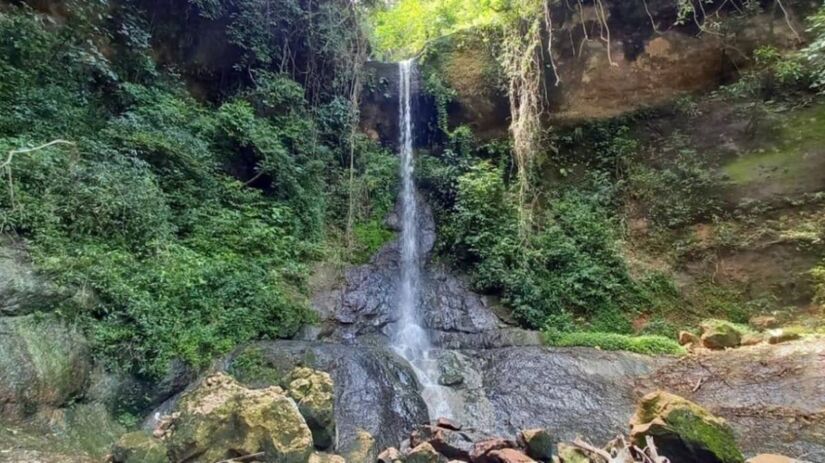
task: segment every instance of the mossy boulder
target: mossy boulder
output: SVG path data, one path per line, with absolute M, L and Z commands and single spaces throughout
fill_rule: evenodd
M 705 320 L 700 324 L 701 332 L 701 341 L 703 346 L 710 349 L 717 349 L 732 348 L 740 346 L 742 337 L 746 330 L 731 323 L 720 320 Z
M 265 452 L 264 461 L 284 463 L 305 463 L 314 450 L 312 435 L 294 400 L 278 386 L 255 390 L 245 388 L 232 378 L 222 373 L 218 373 L 207 378 L 197 387 L 183 396 L 178 404 L 177 411 L 180 415 L 174 424 L 174 429 L 167 441 L 170 456 L 173 461 L 212 462 L 235 456 Z
M 40 411 L 64 406 L 73 398 L 82 394 L 89 382 L 92 364 L 87 342 L 79 330 L 61 321 L 54 315 L 33 314 L 19 317 L 0 317 L 0 393 L 0 415 L 12 420 L 25 418 Z
M 652 437 L 661 455 L 668 457 L 672 463 L 689 463 L 693 462 L 714 463 L 743 463 L 744 458 L 735 441 L 732 429 L 723 419 L 714 416 L 698 405 L 678 396 L 661 391 L 648 394 L 643 398 L 630 422 L 632 442 L 644 448 L 646 435 Z
M 329 449 L 332 445 L 335 433 L 334 412 L 334 391 L 333 382 L 329 374 L 304 367 L 299 367 L 292 371 L 288 379 L 288 394 L 297 404 L 300 411 L 311 431 L 315 447 L 321 450 Z
M 374 463 L 377 456 L 376 442 L 374 437 L 369 432 L 362 430 L 358 430 L 356 434 L 356 439 L 343 454 L 347 462 L 352 463 Z
M 585 452 L 578 448 L 570 444 L 564 443 L 560 443 L 557 447 L 557 454 L 554 458 L 553 462 L 566 463 L 590 463 L 590 460 Z
M 406 463 L 438 463 L 442 458 L 432 445 L 428 442 L 424 442 L 410 450 L 406 457 Z
M 153 437 L 144 431 L 139 431 L 125 434 L 117 441 L 112 450 L 112 463 L 169 463 L 166 447 L 162 441 Z
M 4 235 L 0 235 L 0 316 L 7 315 L 18 316 L 40 311 L 50 311 L 58 303 L 69 295 L 56 285 L 36 273 L 27 252 L 22 244 Z

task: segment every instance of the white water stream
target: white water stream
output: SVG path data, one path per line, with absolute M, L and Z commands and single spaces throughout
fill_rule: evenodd
M 401 277 L 398 298 L 399 318 L 392 341 L 394 349 L 412 365 L 423 388 L 422 395 L 428 407 L 431 418 L 446 417 L 451 418 L 452 414 L 446 396 L 445 387 L 438 384 L 440 374 L 437 359 L 434 355 L 427 331 L 422 326 L 419 311 L 419 295 L 422 260 L 419 254 L 419 222 L 416 190 L 413 177 L 414 171 L 411 83 L 411 76 L 414 70 L 414 63 L 410 60 L 399 62 L 399 114 L 401 173 L 402 186 L 401 191 L 402 214 L 401 249 Z

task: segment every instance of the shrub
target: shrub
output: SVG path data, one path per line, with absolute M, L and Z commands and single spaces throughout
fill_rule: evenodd
M 633 336 L 613 333 L 597 332 L 577 332 L 561 333 L 545 332 L 544 337 L 545 343 L 552 346 L 563 347 L 583 346 L 613 351 L 619 350 L 648 355 L 681 355 L 685 353 L 685 349 L 672 339 L 654 335 L 640 336 Z

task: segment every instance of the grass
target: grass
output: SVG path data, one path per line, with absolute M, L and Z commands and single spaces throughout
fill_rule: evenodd
M 544 335 L 544 342 L 548 345 L 559 347 L 590 347 L 612 351 L 625 351 L 648 355 L 682 355 L 686 353 L 683 347 L 673 340 L 662 336 L 652 335 L 634 336 L 614 333 L 594 332 L 571 332 L 565 333 L 546 331 Z

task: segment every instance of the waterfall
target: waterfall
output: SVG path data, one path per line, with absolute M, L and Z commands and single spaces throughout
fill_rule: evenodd
M 399 62 L 399 119 L 401 171 L 402 189 L 401 187 L 402 225 L 400 247 L 400 281 L 398 297 L 398 309 L 399 317 L 392 340 L 394 349 L 412 365 L 423 388 L 422 395 L 428 407 L 430 418 L 451 417 L 451 411 L 445 396 L 445 388 L 438 384 L 439 371 L 437 360 L 434 356 L 427 331 L 423 328 L 418 309 L 420 300 L 419 295 L 422 260 L 419 251 L 418 226 L 419 222 L 416 190 L 413 177 L 414 169 L 411 87 L 411 75 L 414 69 L 412 60 Z

